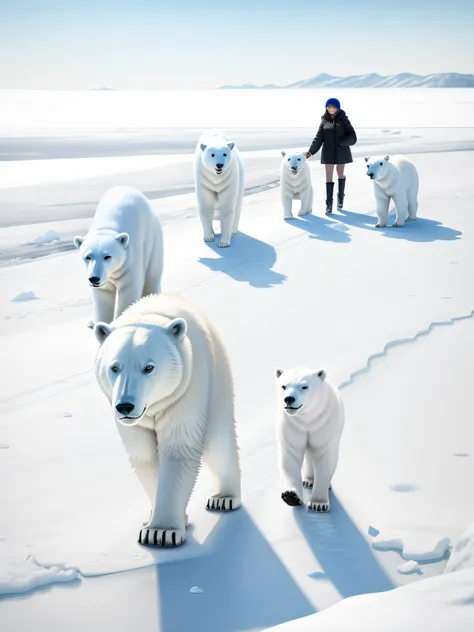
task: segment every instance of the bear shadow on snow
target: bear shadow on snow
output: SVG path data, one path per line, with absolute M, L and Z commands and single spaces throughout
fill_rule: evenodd
M 181 632 L 185 630 L 196 632 L 233 632 L 271 627 L 287 621 L 315 613 L 315 609 L 302 592 L 278 557 L 253 522 L 245 508 L 241 507 L 235 513 L 221 516 L 196 557 L 160 564 L 156 567 L 159 603 L 158 608 L 161 615 L 161 629 L 167 632 Z M 189 592 L 194 585 L 204 591 L 200 594 L 193 594 Z
M 442 223 L 437 221 L 418 217 L 416 221 L 407 221 L 404 226 L 399 228 L 391 226 L 395 218 L 393 209 L 389 213 L 389 226 L 381 228 L 376 228 L 377 216 L 367 215 L 363 213 L 357 213 L 344 210 L 338 211 L 341 221 L 349 225 L 379 232 L 386 237 L 424 243 L 438 241 L 444 241 L 457 240 L 461 238 L 462 232 L 443 225 Z
M 274 247 L 260 240 L 239 231 L 236 236 L 232 238 L 231 246 L 227 248 L 218 248 L 218 234 L 216 234 L 216 242 L 207 242 L 205 245 L 221 256 L 217 258 L 200 257 L 198 261 L 213 271 L 221 271 L 237 281 L 246 282 L 253 287 L 266 288 L 285 283 L 287 276 L 272 270 L 277 260 L 277 254 Z
M 386 591 L 393 588 L 392 582 L 378 562 L 370 545 L 353 522 L 331 489 L 330 494 L 331 511 L 324 514 L 309 514 L 303 506 L 294 509 L 296 520 L 315 557 L 323 569 L 323 573 L 316 573 L 314 577 L 328 579 L 339 592 L 342 598 L 346 598 L 361 594 Z
M 297 216 L 292 220 L 287 220 L 288 224 L 310 233 L 309 238 L 336 243 L 349 243 L 351 240 L 351 236 L 343 230 L 336 228 L 341 225 L 341 221 L 333 221 L 332 217 L 309 214 L 301 218 Z

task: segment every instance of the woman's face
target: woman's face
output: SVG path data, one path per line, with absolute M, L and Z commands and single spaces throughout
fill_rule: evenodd
M 331 116 L 334 116 L 336 113 L 338 109 L 335 105 L 329 105 L 327 108 L 327 110 Z

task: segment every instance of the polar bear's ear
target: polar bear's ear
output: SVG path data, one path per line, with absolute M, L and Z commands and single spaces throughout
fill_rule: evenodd
M 281 153 L 282 157 L 285 157 L 286 155 L 286 151 L 282 150 Z
M 386 155 L 384 158 L 384 160 L 388 162 L 389 160 L 389 155 Z
M 94 333 L 97 340 L 101 345 L 112 332 L 113 328 L 103 322 L 99 322 L 94 325 Z
M 279 368 L 278 367 L 275 371 L 275 375 L 277 379 L 279 379 L 283 373 L 284 371 L 283 369 Z
M 84 238 L 79 236 L 75 236 L 73 240 L 73 242 L 76 248 L 79 250 L 82 245 L 84 241 Z
M 229 142 L 227 145 L 230 150 L 232 151 L 234 149 L 235 143 L 233 142 Z
M 187 324 L 185 320 L 181 318 L 175 318 L 164 328 L 171 336 L 180 340 L 186 335 L 187 329 Z
M 129 241 L 129 237 L 128 233 L 121 233 L 115 236 L 116 241 L 125 248 L 127 248 Z
M 327 375 L 327 374 L 326 370 L 321 368 L 314 372 L 323 382 L 326 379 Z
M 201 151 L 204 152 L 206 150 L 207 146 L 207 145 L 202 143 L 200 146 Z
M 365 162 L 369 162 L 370 158 L 371 157 L 365 157 Z

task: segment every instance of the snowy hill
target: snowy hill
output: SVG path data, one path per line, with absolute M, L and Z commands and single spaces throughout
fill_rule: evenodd
M 299 89 L 332 88 L 474 88 L 474 75 L 470 74 L 448 73 L 441 73 L 422 76 L 409 73 L 404 73 L 387 76 L 383 76 L 376 74 L 356 75 L 345 77 L 332 76 L 325 73 L 284 86 L 269 85 L 259 86 L 248 84 L 237 86 L 222 86 L 218 89 Z

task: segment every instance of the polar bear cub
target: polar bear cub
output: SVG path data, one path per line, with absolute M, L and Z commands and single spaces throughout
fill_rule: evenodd
M 101 389 L 111 404 L 117 427 L 131 464 L 151 503 L 152 511 L 148 523 L 140 529 L 138 540 L 142 545 L 177 546 L 185 541 L 186 509 L 203 459 L 215 476 L 216 488 L 207 501 L 207 508 L 216 511 L 233 511 L 241 505 L 241 480 L 234 412 L 234 394 L 230 364 L 222 341 L 210 322 L 188 300 L 169 294 L 146 296 L 130 307 L 110 325 L 98 322 L 93 329 L 100 344 L 96 359 L 96 378 Z
M 322 369 L 314 370 L 306 367 L 276 370 L 279 405 L 279 413 L 277 425 L 277 434 L 282 490 L 282 499 L 291 506 L 302 505 L 303 487 L 312 487 L 311 496 L 307 506 L 310 511 L 325 512 L 329 511 L 330 505 L 328 491 L 331 487 L 331 481 L 337 466 L 340 442 L 345 420 L 343 403 L 338 389 L 326 379 L 326 371 Z
M 387 156 L 383 157 L 366 157 L 367 169 L 367 174 L 374 182 L 374 191 L 378 221 L 375 227 L 386 227 L 388 220 L 390 199 L 393 199 L 396 209 L 396 217 L 393 227 L 403 227 L 406 220 L 417 220 L 419 177 L 415 165 L 405 157 L 400 155 L 391 157 Z
M 196 146 L 194 171 L 195 187 L 199 215 L 202 225 L 205 242 L 214 242 L 213 219 L 218 217 L 221 227 L 221 235 L 219 247 L 230 247 L 231 239 L 238 231 L 243 201 L 244 189 L 244 163 L 239 151 L 233 142 L 220 133 L 214 132 L 200 138 Z
M 91 328 L 98 321 L 109 323 L 120 315 L 125 309 L 144 295 L 160 292 L 163 269 L 163 233 L 160 219 L 151 206 L 147 198 L 138 190 L 124 186 L 118 186 L 110 189 L 105 193 L 98 205 L 88 233 L 85 237 L 74 237 L 74 244 L 79 250 L 86 267 L 88 281 L 92 289 L 94 313 L 94 321 L 88 324 Z
M 283 158 L 281 166 L 280 184 L 281 190 L 281 197 L 284 215 L 285 220 L 293 219 L 292 208 L 292 203 L 294 199 L 301 199 L 301 206 L 297 216 L 303 216 L 312 213 L 313 193 L 310 170 L 305 153 L 294 153 L 288 154 L 284 151 L 280 151 Z

